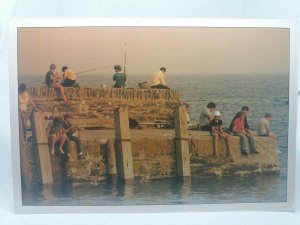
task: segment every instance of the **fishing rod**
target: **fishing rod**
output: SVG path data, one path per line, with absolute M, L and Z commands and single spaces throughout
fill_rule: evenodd
M 114 67 L 110 65 L 110 66 L 99 67 L 97 68 L 87 70 L 78 72 L 75 74 L 80 74 L 88 72 L 95 71 L 108 68 L 110 68 Z
M 126 76 L 126 66 L 127 56 L 126 51 L 127 43 L 127 39 L 125 36 L 125 49 L 124 62 L 124 73 Z

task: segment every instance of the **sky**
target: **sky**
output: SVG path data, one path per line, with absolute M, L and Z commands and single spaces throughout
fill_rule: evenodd
M 19 76 L 30 75 L 45 75 L 51 63 L 55 63 L 60 71 L 62 66 L 66 65 L 78 73 L 98 68 L 98 70 L 88 72 L 88 74 L 102 75 L 113 74 L 113 65 L 118 64 L 124 65 L 125 52 L 126 50 L 126 71 L 128 75 L 150 75 L 162 66 L 167 67 L 167 74 L 196 75 L 233 74 L 241 75 L 274 74 L 289 74 L 289 30 L 276 28 L 192 28 L 136 27 L 77 27 L 69 28 L 18 28 L 18 72 Z

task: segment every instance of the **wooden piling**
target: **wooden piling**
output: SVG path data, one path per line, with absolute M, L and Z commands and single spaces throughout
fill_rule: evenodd
M 114 115 L 116 146 L 117 170 L 118 176 L 125 184 L 129 184 L 133 182 L 134 177 L 133 172 L 133 163 L 132 158 L 131 141 L 131 137 L 129 128 L 128 115 L 128 111 L 127 106 L 121 106 L 114 110 Z
M 107 153 L 108 169 L 108 174 L 112 176 L 116 175 L 117 174 L 116 161 L 115 149 L 114 145 L 114 141 L 112 140 L 108 140 L 106 144 L 107 146 Z
M 185 182 L 191 182 L 190 162 L 189 151 L 189 140 L 187 128 L 187 122 L 186 109 L 185 105 L 180 104 L 176 109 L 175 114 L 175 143 L 176 151 L 177 171 L 177 175 Z
M 44 114 L 41 112 L 32 112 L 31 117 L 32 135 L 34 144 L 37 151 L 37 157 L 39 172 L 41 176 L 42 183 L 45 184 L 51 184 L 53 183 L 53 179 L 51 163 L 49 151 L 48 146 L 48 139 L 46 133 L 46 122 L 44 118 Z

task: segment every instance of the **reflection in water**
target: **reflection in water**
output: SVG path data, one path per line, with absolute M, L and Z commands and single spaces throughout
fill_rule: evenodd
M 286 182 L 279 182 L 278 175 L 266 175 L 264 176 L 255 176 L 242 178 L 231 176 L 218 178 L 213 176 L 198 178 L 193 178 L 191 183 L 184 183 L 175 179 L 159 181 L 155 181 L 147 183 L 135 183 L 130 185 L 126 185 L 110 180 L 99 185 L 67 185 L 63 184 L 59 185 L 49 185 L 43 188 L 35 188 L 30 190 L 24 191 L 23 200 L 23 205 L 117 205 L 133 205 L 156 204 L 192 204 L 225 203 L 234 203 L 238 202 L 242 203 L 263 202 L 286 201 L 286 193 L 278 190 L 286 190 Z

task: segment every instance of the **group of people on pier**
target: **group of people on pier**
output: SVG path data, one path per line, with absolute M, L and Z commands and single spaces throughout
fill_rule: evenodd
M 216 105 L 214 102 L 209 102 L 201 111 L 200 117 L 198 125 L 198 129 L 204 131 L 209 131 L 213 139 L 215 155 L 218 155 L 218 138 L 225 138 L 229 156 L 231 153 L 231 135 L 240 137 L 241 141 L 241 153 L 244 157 L 248 155 L 247 148 L 247 141 L 249 144 L 251 154 L 258 154 L 253 137 L 255 133 L 251 131 L 247 120 L 247 116 L 250 110 L 248 106 L 243 106 L 239 112 L 233 118 L 228 129 L 224 129 L 220 111 L 215 111 Z M 69 147 L 70 141 L 74 141 L 77 146 L 78 159 L 84 158 L 81 147 L 80 139 L 75 135 L 77 130 L 70 122 L 71 114 L 67 113 L 63 117 L 55 117 L 53 121 L 48 124 L 47 131 L 49 142 L 50 153 L 54 155 L 55 144 L 57 145 L 60 153 L 69 156 Z M 64 87 L 79 87 L 76 82 L 77 78 L 75 72 L 66 66 L 62 66 L 62 76 L 63 80 L 60 84 L 61 75 L 56 70 L 56 65 L 51 63 L 50 69 L 47 73 L 45 79 L 45 84 L 49 87 L 58 89 L 62 97 L 64 102 L 68 102 L 64 94 Z M 33 106 L 34 110 L 38 110 L 30 95 L 26 90 L 26 84 L 19 84 L 19 111 L 21 116 L 24 138 L 26 141 L 27 115 L 27 106 L 29 102 Z M 270 113 L 266 113 L 263 118 L 259 119 L 257 126 L 257 135 L 265 137 L 275 137 L 277 136 L 270 131 L 269 121 L 273 118 Z M 153 75 L 151 83 L 151 88 L 156 89 L 169 89 L 166 85 L 164 78 L 164 75 L 166 71 L 166 67 L 161 67 L 160 70 Z M 125 87 L 125 83 L 127 78 L 120 65 L 114 65 L 115 74 L 113 76 L 113 81 L 115 81 L 114 88 L 120 88 Z M 187 120 L 190 121 L 190 120 L 187 113 Z
M 247 120 L 247 116 L 250 110 L 249 106 L 243 106 L 240 111 L 236 113 L 236 114 L 232 120 L 228 129 L 224 129 L 220 111 L 215 111 L 216 105 L 214 102 L 210 102 L 205 106 L 201 112 L 198 127 L 199 130 L 205 131 L 209 131 L 211 136 L 213 137 L 214 149 L 214 154 L 218 156 L 218 138 L 225 138 L 229 156 L 231 153 L 231 135 L 240 137 L 241 141 L 241 153 L 244 157 L 248 155 L 247 148 L 247 141 L 249 144 L 251 154 L 258 154 L 255 143 L 253 137 L 256 133 L 251 130 Z M 269 123 L 273 116 L 269 113 L 266 113 L 263 118 L 259 119 L 257 123 L 257 135 L 264 137 L 271 137 L 276 138 L 275 134 L 271 132 Z
M 56 65 L 51 63 L 50 68 L 45 77 L 45 83 L 48 87 L 53 88 L 58 90 L 64 102 L 69 103 L 64 93 L 64 87 L 79 87 L 78 83 L 76 82 L 77 78 L 76 74 L 73 70 L 66 66 L 62 66 L 62 75 L 56 69 Z M 150 88 L 155 89 L 170 89 L 166 84 L 164 76 L 166 72 L 166 67 L 161 67 L 160 70 L 154 73 L 150 82 L 145 82 Z M 127 79 L 126 73 L 122 69 L 122 65 L 116 65 L 113 67 L 115 72 L 113 76 L 113 80 L 115 83 L 112 88 L 125 88 Z M 62 79 L 62 82 L 59 81 Z

